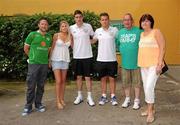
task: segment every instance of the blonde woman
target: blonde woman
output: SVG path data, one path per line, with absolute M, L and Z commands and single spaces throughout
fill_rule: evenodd
M 145 100 L 147 104 L 147 109 L 143 112 L 140 114 L 143 116 L 147 116 L 147 123 L 150 123 L 154 121 L 154 117 L 155 111 L 154 107 L 155 99 L 155 91 L 154 93 L 156 83 L 159 76 L 161 72 L 164 65 L 164 60 L 163 62 L 165 50 L 165 41 L 163 36 L 159 29 L 155 29 L 153 28 L 154 24 L 154 20 L 152 16 L 149 14 L 143 14 L 139 22 L 140 25 L 140 29 L 142 29 L 145 31 L 141 33 L 139 45 L 138 60 L 138 64 L 141 68 L 141 73 L 142 77 L 143 85 L 145 96 Z
M 65 87 L 66 78 L 67 72 L 69 66 L 70 58 L 69 51 L 69 47 L 71 44 L 71 38 L 69 30 L 69 24 L 65 21 L 61 21 L 59 26 L 60 30 L 60 32 L 54 34 L 53 38 L 53 42 L 51 50 L 51 52 L 50 56 L 52 69 L 54 73 L 56 84 L 56 94 L 57 108 L 59 109 L 63 109 L 65 105 L 64 99 Z

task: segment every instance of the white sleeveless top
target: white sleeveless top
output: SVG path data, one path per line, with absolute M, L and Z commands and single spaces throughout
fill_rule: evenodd
M 65 42 L 58 37 L 57 42 L 56 40 L 55 46 L 52 53 L 51 58 L 52 61 L 61 61 L 70 62 L 70 56 L 69 51 L 70 41 Z

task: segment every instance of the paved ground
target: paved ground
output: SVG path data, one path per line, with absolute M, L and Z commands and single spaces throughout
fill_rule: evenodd
M 24 90 L 25 84 L 16 84 L 10 86 L 6 84 L 0 84 L 0 125 L 146 125 L 145 118 L 141 117 L 140 113 L 145 107 L 143 92 L 141 97 L 142 103 L 142 107 L 139 111 L 132 110 L 132 106 L 127 109 L 124 109 L 120 107 L 123 101 L 124 93 L 123 95 L 121 87 L 121 83 L 118 79 L 117 86 L 117 94 L 119 105 L 117 106 L 113 106 L 109 103 L 104 106 L 97 105 L 94 107 L 89 107 L 85 102 L 77 106 L 73 105 L 73 101 L 76 94 L 76 87 L 74 82 L 69 82 L 66 89 L 66 93 L 65 97 L 67 105 L 64 110 L 57 110 L 55 103 L 54 89 L 54 85 L 48 84 L 46 85 L 46 89 L 44 97 L 44 103 L 46 104 L 47 110 L 45 113 L 40 113 L 33 111 L 33 113 L 26 117 L 21 117 L 21 112 L 24 105 L 25 94 Z M 180 70 L 180 66 L 171 66 L 169 71 L 166 75 L 162 75 L 158 81 L 156 88 L 156 110 L 157 110 L 155 122 L 151 125 L 180 125 L 180 84 L 179 80 Z M 94 82 L 93 90 L 93 94 L 96 102 L 97 103 L 100 96 L 100 86 L 99 82 Z M 86 97 L 86 93 L 82 93 L 85 95 Z

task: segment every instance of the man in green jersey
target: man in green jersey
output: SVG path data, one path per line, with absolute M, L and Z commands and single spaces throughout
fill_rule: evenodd
M 51 35 L 47 33 L 48 27 L 48 23 L 47 19 L 43 18 L 41 20 L 40 18 L 38 25 L 39 29 L 40 30 L 31 32 L 27 37 L 25 41 L 24 50 L 25 54 L 29 57 L 28 66 L 28 71 L 26 80 L 27 84 L 26 103 L 24 109 L 22 113 L 22 116 L 28 115 L 32 110 L 32 105 L 34 102 L 36 110 L 40 112 L 44 112 L 45 110 L 45 106 L 42 105 L 42 99 L 44 91 L 44 84 L 47 76 L 48 68 L 48 56 L 51 44 L 52 39 Z
M 135 97 L 134 102 L 133 109 L 139 109 L 140 107 L 140 90 L 141 82 L 139 68 L 137 65 L 138 46 L 140 38 L 141 30 L 137 27 L 133 26 L 133 22 L 134 22 L 131 14 L 129 13 L 128 13 L 124 15 L 123 20 L 124 28 L 119 31 L 116 36 L 116 42 L 122 58 L 122 64 L 121 62 L 122 72 L 122 79 L 125 95 L 126 97 L 124 102 L 122 105 L 123 108 L 127 108 L 130 104 L 130 90 L 132 85 L 134 86 L 135 90 Z

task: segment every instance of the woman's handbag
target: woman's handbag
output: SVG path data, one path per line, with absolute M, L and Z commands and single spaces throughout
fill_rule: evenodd
M 162 69 L 161 75 L 165 73 L 167 71 L 168 71 L 169 68 L 168 67 L 165 61 L 164 62 L 164 67 Z

